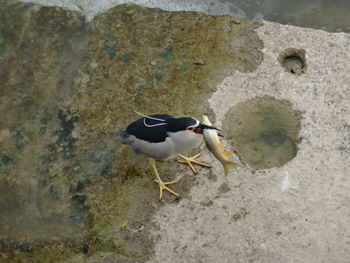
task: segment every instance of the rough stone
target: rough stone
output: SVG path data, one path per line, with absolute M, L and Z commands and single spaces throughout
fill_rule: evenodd
M 176 115 L 190 115 L 200 118 L 203 112 L 214 118 L 208 100 L 218 83 L 237 70 L 241 72 L 253 72 L 262 60 L 262 44 L 254 30 L 262 24 L 225 16 L 216 17 L 194 12 L 167 12 L 130 5 L 118 6 L 96 17 L 88 24 L 80 13 L 56 7 L 50 7 L 6 1 L 0 8 L 0 77 L 1 83 L 0 158 L 0 205 L 3 212 L 0 216 L 0 259 L 9 262 L 42 262 L 59 261 L 74 262 L 87 259 L 91 262 L 111 261 L 116 262 L 145 262 L 153 253 L 153 242 L 148 232 L 155 227 L 152 221 L 153 214 L 164 204 L 180 202 L 168 196 L 158 203 L 158 189 L 152 180 L 151 173 L 145 158 L 133 154 L 130 149 L 118 142 L 117 134 L 131 121 L 139 117 L 132 112 L 133 108 L 146 114 L 161 112 Z M 182 196 L 186 196 L 191 187 L 197 183 L 192 174 L 179 164 L 159 163 L 159 171 L 164 179 L 177 176 L 181 181 L 175 188 Z

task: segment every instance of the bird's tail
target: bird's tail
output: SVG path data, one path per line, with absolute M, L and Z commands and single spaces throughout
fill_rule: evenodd
M 120 133 L 118 137 L 120 142 L 123 144 L 128 144 L 130 139 L 130 135 L 127 133 L 126 129 L 124 130 Z

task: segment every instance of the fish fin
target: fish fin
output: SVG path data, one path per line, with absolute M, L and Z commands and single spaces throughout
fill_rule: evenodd
M 224 172 L 225 176 L 227 176 L 230 168 L 232 168 L 236 166 L 240 166 L 241 165 L 232 161 L 229 162 L 224 165 Z

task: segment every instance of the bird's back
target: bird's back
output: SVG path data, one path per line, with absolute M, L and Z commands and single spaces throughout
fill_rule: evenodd
M 188 117 L 177 118 L 164 114 L 156 114 L 139 119 L 129 125 L 121 134 L 121 142 L 129 145 L 137 152 L 142 153 L 147 156 L 158 160 L 170 158 L 198 146 L 202 139 L 202 136 L 186 129 L 188 126 L 198 124 L 198 120 Z
M 132 123 L 121 133 L 122 143 L 126 144 L 130 144 L 130 140 L 136 138 L 140 140 L 145 141 L 152 143 L 157 143 L 165 141 L 167 136 L 167 121 L 175 117 L 165 114 L 157 114 L 155 115 L 151 115 L 137 120 Z

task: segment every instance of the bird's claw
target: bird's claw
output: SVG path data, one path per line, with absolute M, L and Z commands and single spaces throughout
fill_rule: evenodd
M 179 155 L 180 157 L 184 159 L 184 161 L 177 161 L 180 163 L 186 164 L 190 167 L 194 174 L 197 174 L 197 172 L 192 163 L 205 167 L 210 168 L 211 166 L 205 163 L 204 163 L 194 160 L 201 156 L 201 153 L 200 153 L 196 155 L 191 157 L 186 157 L 180 154 Z
M 160 199 L 162 199 L 162 194 L 163 190 L 166 190 L 171 193 L 178 197 L 179 197 L 179 195 L 171 189 L 168 187 L 166 186 L 169 185 L 174 184 L 178 182 L 179 181 L 164 182 L 160 180 L 156 179 L 153 180 L 153 181 L 159 184 L 160 192 Z

